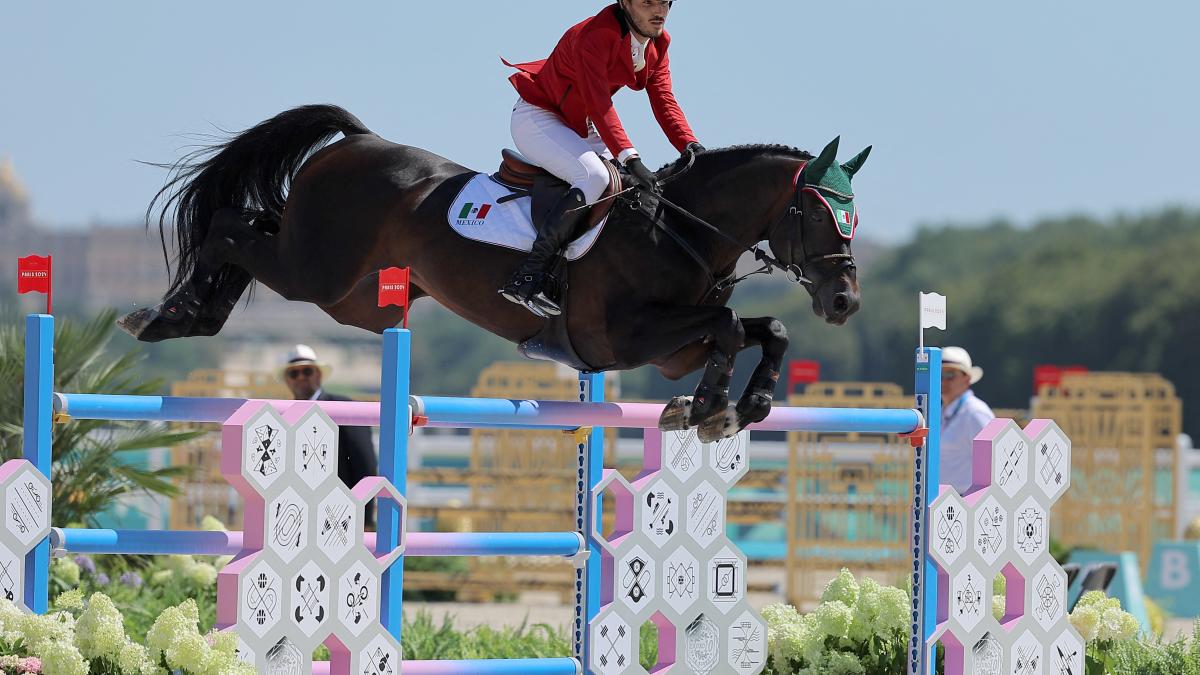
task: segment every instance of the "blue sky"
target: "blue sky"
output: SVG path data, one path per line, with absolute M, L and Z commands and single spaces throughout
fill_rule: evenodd
M 679 0 L 668 22 L 677 95 L 702 141 L 710 147 L 747 142 L 780 142 L 815 150 L 840 133 L 844 158 L 871 143 L 876 149 L 856 181 L 864 236 L 890 241 L 906 239 L 920 222 L 1016 220 L 1079 212 L 1103 216 L 1172 204 L 1199 205 L 1200 95 L 1197 90 L 1199 3 L 1175 2 L 854 2 Z M 390 140 L 424 147 L 477 169 L 491 170 L 501 146 L 509 144 L 508 119 L 514 95 L 498 57 L 529 60 L 547 55 L 563 30 L 606 4 L 590 0 L 514 0 L 510 2 L 151 2 L 5 2 L 0 7 L 0 157 L 10 156 L 34 198 L 37 220 L 58 225 L 135 220 L 162 181 L 163 173 L 134 160 L 172 161 L 193 134 L 245 128 L 289 106 L 312 102 L 338 103 Z M 616 103 L 634 142 L 654 167 L 675 157 L 639 93 L 623 92 Z

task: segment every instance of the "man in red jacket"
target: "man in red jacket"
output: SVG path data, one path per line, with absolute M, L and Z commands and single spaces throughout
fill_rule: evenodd
M 655 117 L 673 146 L 683 154 L 703 151 L 672 92 L 668 53 L 670 38 L 664 28 L 672 2 L 664 0 L 621 0 L 566 31 L 547 60 L 513 65 L 520 71 L 509 78 L 520 95 L 512 114 L 511 131 L 517 148 L 526 158 L 572 185 L 570 190 L 556 203 L 535 241 L 530 255 L 499 292 L 508 300 L 523 305 L 538 316 L 559 315 L 562 309 L 546 296 L 544 286 L 547 270 L 586 211 L 584 207 L 598 199 L 608 185 L 609 175 L 601 157 L 620 161 L 642 189 L 658 191 L 655 174 L 646 167 L 626 134 L 613 105 L 612 95 L 623 87 L 647 91 Z

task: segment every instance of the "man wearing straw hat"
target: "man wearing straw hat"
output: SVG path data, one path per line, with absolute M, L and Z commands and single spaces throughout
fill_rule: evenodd
M 295 400 L 346 401 L 351 399 L 326 392 L 322 387 L 323 377 L 331 372 L 330 366 L 318 360 L 315 350 L 304 344 L 296 344 L 288 354 L 280 374 Z M 377 475 L 377 459 L 369 427 L 339 426 L 339 439 L 338 476 L 349 489 L 364 477 Z M 367 503 L 364 520 L 367 526 L 374 526 L 374 503 Z
M 990 407 L 973 393 L 971 387 L 983 377 L 983 368 L 974 365 L 968 352 L 961 347 L 949 346 L 942 349 L 941 395 L 942 399 L 942 410 L 940 483 L 951 485 L 961 494 L 969 490 L 972 484 L 972 440 L 995 416 Z

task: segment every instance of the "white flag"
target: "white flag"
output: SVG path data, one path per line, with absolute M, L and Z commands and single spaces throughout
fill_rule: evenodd
M 946 297 L 936 293 L 928 293 L 920 292 L 920 318 L 921 328 L 931 328 L 946 329 Z

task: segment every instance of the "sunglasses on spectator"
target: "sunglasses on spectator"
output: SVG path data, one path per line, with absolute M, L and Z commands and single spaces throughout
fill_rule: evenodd
M 306 366 L 304 367 L 290 369 L 286 371 L 286 377 L 289 379 L 295 379 L 301 376 L 306 377 L 310 377 L 314 374 L 315 370 L 313 367 Z

